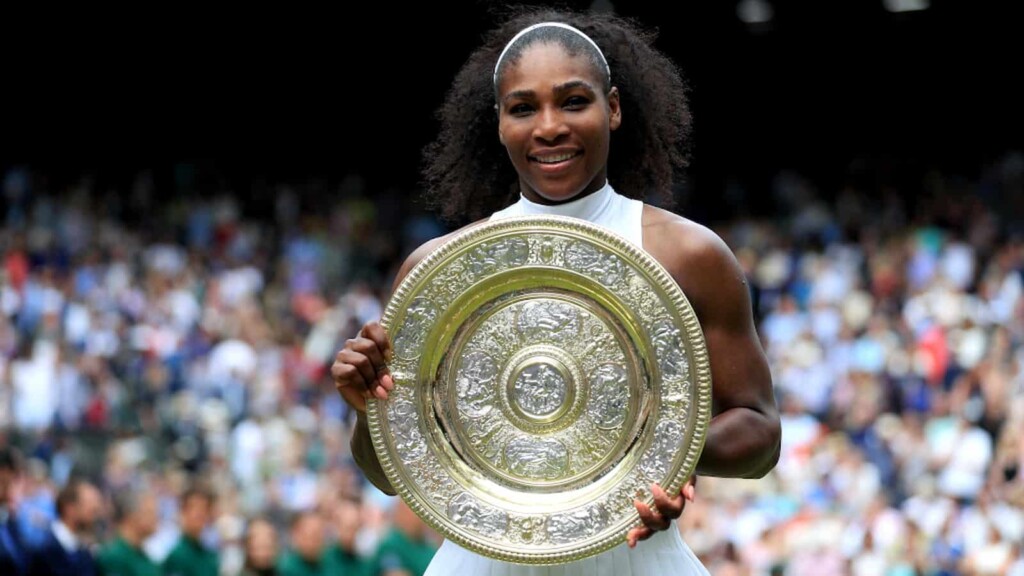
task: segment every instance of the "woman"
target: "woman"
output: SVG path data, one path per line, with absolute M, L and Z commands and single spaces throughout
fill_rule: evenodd
M 711 364 L 714 412 L 696 474 L 757 479 L 767 473 L 779 459 L 780 426 L 768 365 L 756 333 L 745 277 L 727 245 L 708 228 L 642 201 L 651 189 L 663 200 L 671 198 L 673 179 L 686 166 L 686 139 L 690 123 L 683 80 L 670 60 L 652 47 L 654 35 L 630 21 L 607 14 L 582 14 L 541 10 L 516 14 L 488 35 L 457 76 L 440 111 L 442 126 L 438 139 L 426 148 L 424 174 L 429 197 L 446 218 L 487 217 L 481 221 L 523 214 L 559 214 L 585 219 L 612 229 L 644 249 L 667 269 L 692 304 L 703 330 Z M 706 574 L 673 525 L 696 490 L 692 481 L 674 495 L 653 486 L 655 508 L 634 502 L 644 525 L 629 532 L 626 543 L 588 559 L 553 567 L 519 566 L 488 559 L 445 541 L 426 574 Z M 385 398 L 393 383 L 384 366 L 391 344 L 379 323 L 370 322 L 338 353 L 332 371 L 338 390 L 359 415 L 352 443 L 354 456 L 370 480 L 387 493 L 394 493 L 377 461 L 364 417 L 367 398 Z M 414 251 L 400 269 L 395 287 L 422 258 L 449 239 L 451 235 L 432 240 Z

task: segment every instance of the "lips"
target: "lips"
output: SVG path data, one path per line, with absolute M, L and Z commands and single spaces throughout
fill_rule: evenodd
M 573 159 L 583 154 L 581 150 L 561 150 L 557 151 L 549 151 L 528 155 L 529 160 L 543 166 L 553 167 L 558 166 Z

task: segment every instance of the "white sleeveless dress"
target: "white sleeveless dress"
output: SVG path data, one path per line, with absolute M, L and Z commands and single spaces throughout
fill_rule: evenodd
M 561 565 L 549 566 L 520 565 L 491 559 L 466 549 L 446 539 L 436 553 L 424 576 L 697 576 L 710 574 L 683 540 L 675 523 L 667 530 L 658 532 L 632 549 L 624 543 L 591 557 Z M 579 218 L 604 227 L 643 248 L 642 227 L 643 202 L 624 197 L 607 184 L 602 189 L 583 198 L 559 205 L 550 206 L 537 204 L 522 197 L 514 204 L 493 214 L 490 220 L 523 215 L 558 215 Z

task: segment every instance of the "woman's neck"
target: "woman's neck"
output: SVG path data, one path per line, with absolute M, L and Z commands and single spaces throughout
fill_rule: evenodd
M 526 193 L 521 193 L 520 204 L 524 213 L 529 214 L 547 214 L 573 217 L 590 220 L 606 206 L 614 194 L 612 187 L 606 182 L 602 187 L 564 202 L 548 204 L 538 202 Z

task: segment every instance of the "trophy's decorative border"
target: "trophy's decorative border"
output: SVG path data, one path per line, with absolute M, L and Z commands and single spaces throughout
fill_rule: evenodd
M 538 229 L 583 233 L 607 243 L 630 256 L 635 264 L 671 299 L 682 320 L 692 352 L 694 363 L 691 367 L 695 388 L 695 418 L 690 445 L 676 475 L 664 489 L 669 494 L 676 493 L 693 473 L 704 446 L 711 415 L 711 373 L 704 335 L 695 312 L 682 291 L 665 268 L 648 253 L 606 228 L 583 220 L 564 216 L 546 215 L 509 217 L 476 225 L 459 233 L 431 252 L 412 269 L 399 285 L 385 309 L 381 322 L 386 331 L 412 291 L 435 266 L 454 252 L 482 237 L 518 230 L 534 231 Z M 388 479 L 399 495 L 420 518 L 446 538 L 468 549 L 494 559 L 520 564 L 547 565 L 566 563 L 595 555 L 624 542 L 627 531 L 609 535 L 596 542 L 566 551 L 537 553 L 504 549 L 476 541 L 457 531 L 450 529 L 417 499 L 398 471 L 398 465 L 389 452 L 381 421 L 386 401 L 370 400 L 367 404 L 368 427 L 378 459 Z M 640 526 L 639 514 L 632 526 Z M 653 498 L 647 498 L 647 505 L 653 505 Z

